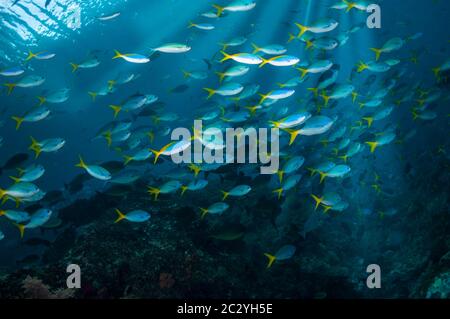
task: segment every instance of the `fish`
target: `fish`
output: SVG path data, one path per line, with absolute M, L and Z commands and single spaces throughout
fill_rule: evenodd
M 295 253 L 296 249 L 296 247 L 292 245 L 285 245 L 280 248 L 274 255 L 268 253 L 264 253 L 264 254 L 268 259 L 268 261 L 267 268 L 271 268 L 274 262 L 276 261 L 280 261 L 287 260 L 291 258 L 292 258 Z
M 119 209 L 115 209 L 115 210 L 118 215 L 117 220 L 116 218 L 115 223 L 117 223 L 123 220 L 126 220 L 135 223 L 140 223 L 145 222 L 149 220 L 151 216 L 148 212 L 141 210 L 135 210 L 130 212 L 126 214 L 122 213 Z
M 141 54 L 133 53 L 121 54 L 118 50 L 114 50 L 115 54 L 113 58 L 111 59 L 118 59 L 120 58 L 130 63 L 139 64 L 144 64 L 150 62 L 150 58 Z
M 90 176 L 100 180 L 107 181 L 111 179 L 112 177 L 110 172 L 104 168 L 100 166 L 96 165 L 88 165 L 84 162 L 82 157 L 80 155 L 79 158 L 79 163 L 74 166 L 84 169 Z

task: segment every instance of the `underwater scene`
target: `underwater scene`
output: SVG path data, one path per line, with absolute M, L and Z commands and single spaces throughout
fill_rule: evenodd
M 448 27 L 450 2 L 445 0 L 148 0 L 0 0 L 0 299 L 236 299 L 441 299 L 450 297 L 450 134 L 450 32 Z

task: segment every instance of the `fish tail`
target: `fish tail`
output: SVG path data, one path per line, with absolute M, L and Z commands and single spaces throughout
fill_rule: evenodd
M 315 97 L 317 98 L 318 97 L 319 89 L 317 88 L 309 88 L 306 90 L 313 92 L 314 96 Z
M 261 68 L 268 63 L 270 63 L 272 60 L 272 58 L 268 59 L 265 59 L 261 57 L 262 61 L 262 63 L 260 63 L 259 68 Z
M 377 61 L 378 61 L 381 55 L 382 51 L 382 49 L 375 48 L 371 48 L 369 49 L 375 53 L 376 62 Z
M 20 175 L 23 175 L 25 172 L 25 170 L 21 168 L 16 168 Z
M 202 220 L 208 213 L 209 212 L 207 208 L 200 208 L 201 214 L 201 215 Z
M 108 87 L 109 91 L 111 91 L 116 83 L 116 81 L 114 80 L 110 80 L 106 83 L 108 83 Z
M 367 121 L 368 127 L 370 128 L 374 120 L 374 118 L 372 117 L 363 117 L 363 120 Z
M 157 188 L 152 187 L 148 187 L 148 192 L 150 195 L 154 195 L 154 200 L 157 201 L 158 199 L 159 193 L 160 195 L 160 190 Z
M 272 192 L 275 193 L 278 195 L 278 199 L 280 199 L 282 195 L 283 191 L 283 188 L 280 188 L 276 189 Z
M 40 146 L 38 141 L 31 136 L 30 136 L 32 143 L 29 148 L 29 149 L 34 151 L 35 153 L 35 158 L 37 158 L 39 157 L 42 150 L 41 151 L 41 146 Z
M 19 183 L 20 182 L 20 178 L 19 177 L 9 176 L 9 178 L 13 180 L 15 183 Z
M 78 70 L 79 66 L 79 65 L 74 63 L 70 63 L 70 64 L 72 67 L 72 73 L 76 72 Z
M 30 50 L 29 49 L 28 55 L 25 61 L 25 62 L 29 61 L 35 57 L 36 57 L 36 54 L 34 53 Z
M 108 146 L 109 147 L 110 147 L 112 143 L 112 138 L 111 133 L 112 132 L 108 131 L 103 134 L 103 135 L 107 142 Z
M 125 155 L 123 156 L 124 158 L 124 165 L 128 165 L 133 159 L 133 157 Z
M 116 118 L 120 112 L 122 108 L 121 106 L 115 105 L 111 105 L 109 106 L 112 110 L 113 108 L 114 114 L 114 118 Z
M 307 168 L 307 171 L 308 169 L 311 173 L 310 174 L 311 177 L 315 175 L 317 172 L 317 170 L 312 168 Z
M 359 63 L 358 61 L 357 68 L 357 72 L 360 73 L 368 68 L 368 65 L 362 61 L 360 61 Z
M 83 160 L 80 154 L 79 156 L 79 163 L 75 165 L 76 167 L 83 168 L 85 169 L 87 166 Z
M 328 106 L 329 100 L 330 100 L 330 96 L 328 96 L 324 93 L 322 93 L 321 96 L 323 98 L 325 107 Z
M 191 73 L 185 70 L 181 70 L 182 74 L 183 72 L 183 77 L 185 78 L 189 78 L 191 74 Z
M 276 83 L 280 88 L 284 88 L 285 86 L 285 84 L 278 82 Z
M 91 97 L 93 101 L 94 103 L 98 94 L 97 92 L 90 92 L 92 91 L 88 92 L 88 93 Z
M 289 37 L 287 43 L 289 43 L 293 41 L 296 37 L 296 36 L 291 33 L 289 33 Z
M 333 207 L 327 205 L 323 205 L 323 204 L 321 205 L 323 209 L 323 213 L 325 214 L 329 212 L 328 211 Z
M 115 55 L 114 56 L 112 59 L 115 59 L 123 57 L 123 53 L 122 55 L 118 50 L 114 50 Z
M 417 120 L 418 116 L 418 114 L 416 110 L 414 109 L 410 112 L 412 112 L 413 119 L 414 121 Z
M 320 183 L 321 185 L 327 176 L 327 174 L 323 172 L 319 172 L 320 176 Z
M 219 78 L 219 83 L 222 83 L 223 79 L 225 78 L 226 74 L 222 72 L 215 72 L 216 76 L 217 74 Z
M 343 2 L 347 5 L 346 12 L 348 12 L 355 7 L 355 3 L 354 2 L 346 1 L 348 0 L 343 0 Z
M 210 99 L 215 93 L 216 95 L 216 91 L 214 89 L 208 88 L 203 88 L 204 90 L 208 92 L 207 100 L 208 99 Z
M 6 194 L 7 191 L 3 189 L 0 188 L 0 199 L 4 199 L 3 198 Z M 0 215 L 1 217 L 4 213 L 5 212 L 0 211 Z
M 308 31 L 308 27 L 305 26 L 298 23 L 295 23 L 295 24 L 299 29 L 299 34 L 296 36 L 299 38 L 306 32 Z
M 287 129 L 289 130 L 284 130 L 290 134 L 290 138 L 289 145 L 292 145 L 295 141 L 299 133 L 299 131 L 297 130 L 293 130 Z
M 118 216 L 114 223 L 117 223 L 126 218 L 126 214 L 125 216 L 119 209 L 115 209 L 115 211 L 118 215 Z
M 223 62 L 233 58 L 233 56 L 229 54 L 222 50 L 223 51 L 220 51 L 224 57 L 220 60 L 220 63 L 224 63 Z
M 181 192 L 180 196 L 183 196 L 186 191 L 187 191 L 188 187 L 183 185 L 182 187 L 181 185 Z
M 224 10 L 224 7 L 222 7 L 216 4 L 211 5 L 217 10 L 217 15 L 219 18 L 222 14 Z
M 188 28 L 191 28 L 196 26 L 196 24 L 191 21 L 189 21 Z
M 280 184 L 282 183 L 284 175 L 285 172 L 280 170 L 276 172 L 278 173 L 277 174 L 279 179 Z
M 39 106 L 43 105 L 46 101 L 46 98 L 42 96 L 37 96 L 37 98 L 39 101 Z
M 258 94 L 261 98 L 258 104 L 260 105 L 270 96 L 271 92 L 269 92 L 269 93 L 265 95 L 263 94 Z
M 221 192 L 223 195 L 222 201 L 226 200 L 228 198 L 229 194 L 229 193 L 225 191 L 221 191 Z
M 157 150 L 150 149 L 151 152 L 155 155 L 154 164 L 156 164 L 159 158 L 162 153 L 161 151 L 157 151 Z
M 352 97 L 352 103 L 355 103 L 356 100 L 359 95 L 358 92 L 353 92 L 351 93 Z
M 20 130 L 19 129 L 24 120 L 24 118 L 20 117 L 13 116 L 12 118 L 16 123 L 16 130 Z
M 19 230 L 20 234 L 20 238 L 23 239 L 25 230 L 25 225 L 19 224 L 14 223 L 14 224 Z
M 271 267 L 275 261 L 276 260 L 276 256 L 272 255 L 268 253 L 264 253 L 264 257 L 265 255 L 268 259 L 268 263 L 266 269 L 271 268 Z
M 308 69 L 302 68 L 297 68 L 297 71 L 298 69 L 301 73 L 301 79 L 303 79 L 306 75 L 308 73 Z
M 18 84 L 12 83 L 7 83 L 3 84 L 7 87 L 8 87 L 8 93 L 6 94 L 10 95 L 13 91 L 17 85 Z
M 315 205 L 315 209 L 316 211 L 319 206 L 323 201 L 323 197 L 320 198 L 313 194 L 311 194 L 311 196 L 314 200 L 316 204 Z
M 348 159 L 348 155 L 344 155 L 339 157 L 341 159 L 346 163 L 347 163 Z
M 306 48 L 307 50 L 312 49 L 314 49 L 313 44 L 314 43 L 310 40 L 306 40 Z
M 437 80 L 438 79 L 440 78 L 439 75 L 441 71 L 441 68 L 439 67 L 435 68 L 433 68 L 432 71 L 434 74 Z
M 378 145 L 378 142 L 366 142 L 364 143 L 370 146 L 370 149 L 371 153 L 374 153 Z
M 256 43 L 251 43 L 251 45 L 254 49 L 254 51 L 252 53 L 254 54 L 260 51 L 262 49 L 255 44 Z

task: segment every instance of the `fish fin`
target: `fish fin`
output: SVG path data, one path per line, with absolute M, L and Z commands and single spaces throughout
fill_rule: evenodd
M 191 28 L 196 26 L 196 24 L 191 21 L 189 21 L 188 28 Z
M 191 73 L 185 70 L 181 70 L 182 74 L 183 72 L 183 77 L 185 78 L 189 78 L 191 74 Z
M 20 178 L 19 177 L 9 176 L 9 178 L 13 180 L 15 183 L 19 183 L 20 182 Z
M 225 191 L 221 191 L 221 192 L 223 195 L 222 201 L 226 200 L 228 198 L 229 194 L 229 193 Z
M 183 196 L 186 191 L 187 191 L 188 187 L 183 185 L 182 187 L 181 185 L 181 192 L 180 196 Z
M 216 9 L 217 9 L 217 15 L 219 18 L 222 14 L 224 10 L 224 7 L 222 7 L 216 4 L 211 5 Z
M 24 118 L 13 116 L 12 118 L 16 123 L 16 130 L 20 130 L 19 129 L 24 120 Z
M 233 56 L 229 54 L 222 50 L 223 51 L 220 51 L 224 57 L 223 56 L 222 60 L 220 60 L 220 63 L 224 63 L 222 62 L 226 61 L 230 59 L 232 59 Z
M 297 71 L 298 69 L 301 73 L 301 79 L 303 79 L 306 75 L 308 73 L 308 69 L 302 68 L 297 68 Z
M 25 225 L 19 224 L 15 224 L 17 223 L 13 224 L 19 229 L 20 234 L 20 238 L 23 239 L 25 230 Z
M 290 137 L 289 146 L 293 144 L 294 143 L 296 139 L 299 134 L 300 131 L 299 130 L 285 129 L 284 130 L 290 134 Z
M 289 37 L 287 43 L 289 43 L 293 41 L 295 38 L 296 40 L 296 36 L 291 33 L 289 33 Z
M 35 57 L 36 57 L 36 56 L 35 52 L 34 54 L 30 49 L 27 57 L 25 61 L 25 62 L 29 61 Z
M 122 58 L 124 55 L 119 52 L 118 50 L 114 50 L 115 55 L 114 56 L 112 59 Z
M 315 206 L 315 210 L 317 210 L 317 209 L 322 202 L 323 201 L 323 197 L 320 198 L 313 194 L 311 194 L 311 196 L 314 200 L 316 204 Z
M 97 92 L 88 92 L 88 93 L 91 97 L 93 101 L 94 103 L 98 94 Z
M 439 75 L 441 71 L 441 68 L 439 67 L 435 68 L 433 68 L 432 71 L 436 78 L 438 79 L 440 78 Z
M 371 127 L 374 120 L 374 118 L 372 117 L 363 117 L 364 120 L 367 121 L 367 122 L 369 128 Z
M 216 76 L 217 74 L 219 78 L 219 83 L 222 83 L 223 79 L 225 78 L 226 74 L 222 72 L 215 72 Z
M 46 101 L 46 98 L 43 96 L 37 96 L 37 98 L 39 101 L 39 106 L 43 105 Z
M 115 209 L 115 211 L 118 215 L 118 216 L 114 223 L 117 223 L 126 218 L 126 214 L 125 216 L 119 209 Z
M 201 214 L 201 219 L 203 219 L 209 212 L 207 208 L 200 208 Z
M 319 89 L 320 88 L 309 88 L 306 90 L 313 92 L 314 96 L 314 97 L 318 97 Z
M 268 263 L 266 268 L 271 268 L 271 267 L 275 261 L 276 260 L 276 256 L 272 255 L 268 253 L 264 253 L 264 257 L 265 255 L 268 259 Z
M 31 136 L 30 136 L 32 143 L 29 149 L 34 151 L 35 153 L 35 158 L 38 158 L 40 155 L 41 151 L 42 151 L 40 146 L 38 142 Z
M 14 83 L 6 83 L 4 84 L 7 88 L 8 86 L 8 93 L 6 94 L 10 95 L 13 92 L 14 88 L 18 85 Z
M 251 43 L 251 45 L 254 49 L 254 51 L 252 53 L 254 54 L 260 51 L 262 49 L 258 47 L 255 43 Z
M 374 48 L 370 48 L 370 50 L 374 52 L 376 57 L 376 61 L 378 61 L 381 55 L 382 51 L 382 49 Z
M 327 174 L 323 172 L 319 172 L 320 176 L 320 183 L 321 185 L 327 176 Z
M 83 160 L 80 154 L 79 157 L 79 163 L 74 166 L 85 169 L 87 168 L 87 166 Z
M 308 27 L 305 26 L 298 23 L 295 23 L 295 24 L 299 29 L 299 34 L 297 36 L 299 39 L 307 30 L 308 32 Z
M 70 63 L 70 64 L 72 67 L 72 73 L 76 72 L 78 70 L 79 66 L 79 65 L 74 63 Z
M 378 145 L 378 142 L 366 142 L 364 143 L 370 146 L 370 148 L 371 154 L 372 152 L 373 154 L 376 149 Z
M 279 179 L 280 184 L 282 183 L 284 175 L 285 172 L 280 170 L 276 172 L 278 173 L 277 174 Z
M 209 99 L 217 92 L 213 89 L 209 88 L 203 88 L 204 90 L 208 92 L 208 96 L 207 99 Z
M 120 112 L 122 108 L 121 106 L 115 105 L 111 105 L 109 106 L 112 110 L 113 108 L 114 114 L 114 118 L 116 118 Z
M 124 165 L 128 165 L 133 159 L 133 158 L 134 157 L 125 155 L 123 156 L 124 158 Z
M 280 199 L 282 195 L 283 191 L 283 188 L 280 188 L 276 189 L 272 192 L 275 193 L 278 195 L 278 199 Z

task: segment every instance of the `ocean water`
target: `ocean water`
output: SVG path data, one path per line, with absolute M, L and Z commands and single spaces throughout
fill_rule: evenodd
M 29 278 L 40 280 L 53 292 L 66 288 L 67 264 L 79 265 L 82 275 L 81 288 L 67 291 L 66 297 L 93 298 L 448 298 L 450 292 L 449 185 L 449 71 L 450 67 L 448 19 L 450 4 L 446 1 L 377 1 L 381 11 L 381 28 L 368 28 L 367 1 L 355 1 L 355 8 L 330 8 L 345 3 L 338 0 L 144 1 L 0 0 L 1 31 L 0 36 L 0 196 L 5 200 L 0 207 L 0 298 L 43 297 L 30 295 Z M 280 161 L 275 174 L 260 174 L 261 163 L 177 164 L 164 152 L 155 164 L 155 154 L 167 150 L 181 154 L 171 143 L 171 132 L 178 127 L 192 131 L 194 120 L 203 119 L 203 127 L 255 129 L 281 127 L 269 144 L 279 141 L 279 151 L 270 153 Z M 61 148 L 43 143 L 50 138 L 64 139 Z M 377 265 L 382 277 L 370 277 L 369 265 Z M 209 141 L 218 149 L 225 143 L 218 139 Z M 18 130 L 12 116 L 23 120 Z M 228 72 L 221 83 L 216 73 Z M 77 167 L 80 155 L 87 166 Z M 215 90 L 211 99 L 204 87 Z M 307 27 L 303 35 L 296 23 Z M 119 107 L 117 118 L 111 105 Z M 217 3 L 224 12 L 212 6 Z

